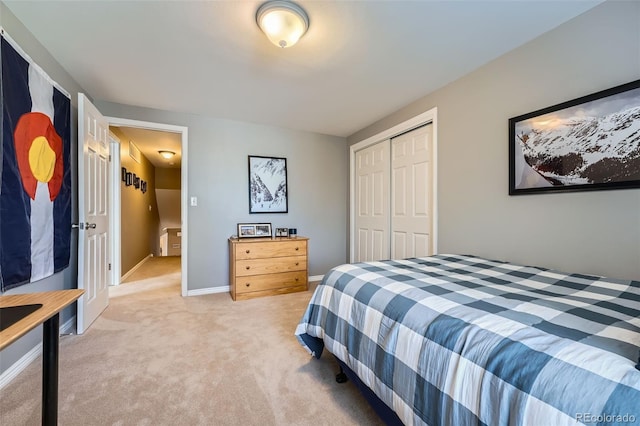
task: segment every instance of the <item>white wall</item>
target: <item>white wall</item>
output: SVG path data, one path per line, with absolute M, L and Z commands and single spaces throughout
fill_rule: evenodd
M 189 207 L 188 224 L 188 291 L 229 285 L 228 237 L 237 233 L 237 222 L 271 222 L 274 227 L 297 227 L 299 235 L 309 237 L 309 275 L 322 275 L 330 268 L 346 261 L 347 207 L 347 175 L 348 149 L 344 138 L 229 120 L 128 106 L 98 101 L 95 105 L 107 116 L 178 125 L 188 127 L 188 163 L 181 166 L 187 168 L 189 197 L 198 197 L 198 207 Z M 289 214 L 249 214 L 248 177 L 248 155 L 287 157 Z
M 470 254 L 569 271 L 640 280 L 640 189 L 515 196 L 508 196 L 508 118 L 523 114 L 640 78 L 640 2 L 608 1 L 441 89 L 426 96 L 349 137 L 349 143 L 354 144 L 433 107 L 438 107 L 439 251 Z

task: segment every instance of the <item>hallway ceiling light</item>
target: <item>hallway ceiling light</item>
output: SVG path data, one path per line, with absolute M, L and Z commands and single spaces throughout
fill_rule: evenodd
M 262 4 L 257 11 L 256 16 L 256 21 L 258 25 L 272 43 L 282 48 L 292 47 L 306 32 L 309 25 L 309 20 L 307 14 L 301 7 L 294 3 L 287 1 L 273 0 Z
M 157 152 L 164 158 L 167 159 L 169 159 L 175 155 L 175 152 L 166 150 L 161 150 Z

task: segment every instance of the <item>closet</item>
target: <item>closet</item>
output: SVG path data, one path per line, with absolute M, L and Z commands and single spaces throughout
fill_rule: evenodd
M 353 262 L 426 256 L 433 254 L 435 250 L 433 237 L 434 221 L 434 195 L 432 190 L 435 177 L 433 135 L 433 125 L 430 123 L 355 151 L 354 166 L 354 209 Z

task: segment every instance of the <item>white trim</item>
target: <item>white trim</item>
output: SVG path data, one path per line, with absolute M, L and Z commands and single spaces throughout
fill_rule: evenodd
M 19 359 L 0 375 L 0 391 L 12 381 L 33 362 L 39 358 L 42 353 L 43 342 L 40 342 Z M 69 334 L 73 331 L 75 331 L 76 316 L 73 316 L 62 325 L 59 330 L 59 335 Z
M 4 28 L 0 26 L 0 33 L 7 41 L 16 51 L 27 63 L 45 77 L 45 81 L 46 80 L 68 98 L 70 99 L 71 95 L 58 83 L 55 81 L 23 50 L 16 41 L 12 39 Z
M 350 184 L 349 206 L 350 210 L 349 217 L 349 237 L 350 241 L 349 254 L 349 261 L 354 262 L 355 224 L 355 201 L 354 197 L 355 191 L 355 153 L 367 147 L 411 130 L 417 127 L 430 123 L 433 125 L 432 147 L 434 160 L 432 168 L 433 172 L 432 190 L 433 198 L 432 212 L 433 222 L 432 232 L 433 250 L 434 254 L 438 252 L 437 246 L 438 240 L 438 196 L 437 192 L 438 184 L 437 178 L 438 174 L 437 163 L 438 156 L 437 143 L 438 137 L 437 114 L 437 106 L 429 110 L 370 137 L 356 143 L 350 146 L 350 157 L 349 162 Z
M 225 293 L 230 291 L 230 286 L 215 286 L 217 287 L 212 287 L 201 289 L 193 290 L 189 290 L 187 296 L 197 296 L 209 294 Z M 325 275 L 316 275 L 314 276 L 309 276 L 308 279 L 309 282 L 314 281 L 321 281 Z
M 197 296 L 210 294 L 225 293 L 230 291 L 230 286 L 217 286 L 215 287 L 204 288 L 202 289 L 190 290 L 188 291 L 187 296 Z
M 39 358 L 42 352 L 42 342 L 40 342 L 6 370 L 0 376 L 0 390 L 4 388 L 7 385 L 14 379 L 23 371 L 34 361 Z
M 110 206 L 109 219 L 109 231 L 111 242 L 109 261 L 111 268 L 109 272 L 109 285 L 115 286 L 120 284 L 121 264 L 121 199 L 121 192 L 120 188 L 121 182 L 121 162 L 120 157 L 121 143 L 118 137 L 109 130 L 110 143 L 109 141 L 110 149 L 111 166 L 110 168 L 111 178 L 109 182 L 110 199 L 109 208 Z
M 148 260 L 152 257 L 153 257 L 152 254 L 149 254 L 137 264 L 126 273 L 120 279 L 121 282 L 128 278 L 130 276 L 138 269 Z
M 74 333 L 76 329 L 75 324 L 76 320 L 76 316 L 73 316 L 63 324 L 60 327 L 59 335 L 63 335 L 74 334 Z
M 181 295 L 184 297 L 188 296 L 188 195 L 188 127 L 159 123 L 112 117 L 105 117 L 110 125 L 119 126 L 131 127 L 152 130 L 159 130 L 181 134 L 181 230 Z

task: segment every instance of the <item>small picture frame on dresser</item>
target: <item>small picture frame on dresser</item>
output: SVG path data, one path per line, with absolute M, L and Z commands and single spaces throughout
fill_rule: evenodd
M 238 223 L 238 238 L 259 238 L 272 237 L 272 230 L 271 223 Z
M 288 237 L 289 235 L 288 228 L 276 228 L 275 232 L 275 236 L 278 237 Z

